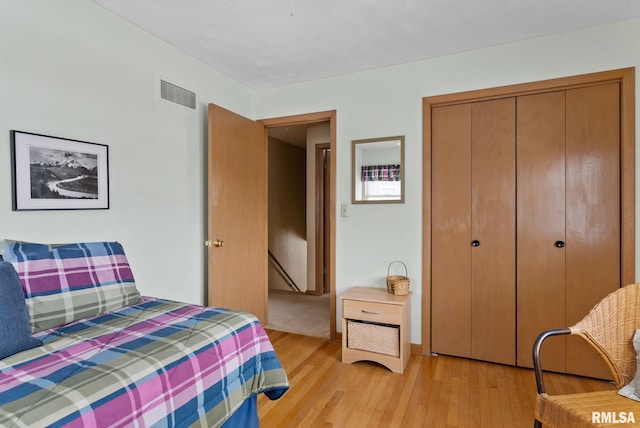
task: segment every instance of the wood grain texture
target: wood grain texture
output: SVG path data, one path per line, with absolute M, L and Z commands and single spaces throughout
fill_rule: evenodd
M 568 297 L 566 311 L 566 325 L 571 325 L 581 319 L 592 307 L 609 293 L 626 284 L 621 283 L 621 238 L 620 209 L 621 205 L 619 83 L 601 85 L 568 90 L 566 97 L 567 203 L 566 292 Z M 608 372 L 602 365 L 595 371 L 594 367 L 600 358 L 580 341 L 569 338 L 567 342 L 567 372 L 597 376 Z
M 517 306 L 518 326 L 517 361 L 520 366 L 533 368 L 532 349 L 533 343 L 541 331 L 566 325 L 565 312 L 565 249 L 556 247 L 555 241 L 566 241 L 565 226 L 566 211 L 565 206 L 565 90 L 518 97 L 517 103 L 518 110 L 517 125 L 517 159 L 518 163 L 517 178 Z M 565 371 L 565 339 L 557 336 L 543 350 L 543 358 L 550 368 L 559 371 Z
M 279 401 L 271 401 L 262 394 L 258 401 L 258 410 L 262 428 L 299 427 L 365 427 L 369 428 L 410 427 L 532 427 L 536 390 L 533 370 L 448 356 L 430 357 L 412 355 L 403 375 L 396 374 L 375 363 L 363 362 L 344 365 L 341 361 L 341 343 L 327 340 L 274 331 L 267 331 L 290 380 L 291 388 Z M 544 375 L 548 392 L 555 394 L 607 390 L 613 387 L 606 382 L 574 376 L 549 373 Z
M 516 208 L 515 103 L 514 97 L 473 103 L 472 111 L 471 212 L 471 239 L 479 241 L 479 246 L 472 247 L 471 270 L 471 292 L 472 358 L 507 364 L 515 364 L 516 331 L 516 313 L 515 309 L 516 291 L 516 243 L 515 212 Z M 464 248 L 469 248 L 471 242 L 466 242 Z
M 432 171 L 431 228 L 431 271 L 426 278 L 432 281 L 431 297 L 432 347 L 433 352 L 459 356 L 471 356 L 472 330 L 471 310 L 472 306 L 471 271 L 472 249 L 471 244 L 471 160 L 471 106 L 467 104 L 433 109 L 431 119 L 433 124 Z
M 433 348 L 434 352 L 515 365 L 515 194 L 515 98 L 500 99 L 432 109 L 433 138 L 432 145 L 432 315 Z M 472 240 L 477 240 L 478 246 L 471 246 Z
M 463 103 L 477 102 L 514 96 L 523 96 L 559 90 L 568 90 L 608 83 L 620 83 L 620 154 L 621 206 L 620 210 L 621 264 L 621 284 L 629 284 L 635 281 L 635 137 L 635 68 L 621 69 L 515 85 L 423 98 L 423 184 L 422 259 L 422 352 L 425 356 L 433 349 L 432 332 L 437 331 L 435 320 L 438 314 L 432 312 L 432 306 L 436 306 L 432 299 L 432 260 L 434 256 L 432 247 L 434 206 L 438 200 L 432 191 L 433 169 L 436 134 L 435 124 L 431 117 L 434 111 L 450 106 L 454 107 Z
M 265 324 L 268 317 L 267 286 L 267 150 L 265 129 L 263 125 L 210 103 L 209 107 L 208 182 L 208 239 L 212 241 L 217 239 L 225 242 L 222 247 L 210 247 L 208 253 L 208 305 L 247 311 L 254 314 Z
M 411 349 L 410 336 L 410 299 L 412 292 L 407 295 L 391 295 L 386 289 L 365 287 L 352 287 L 342 295 L 343 305 L 342 333 L 346 332 L 342 337 L 342 362 L 349 363 L 365 360 L 378 362 L 396 373 L 403 373 L 410 356 Z M 350 336 L 353 326 L 357 328 L 358 324 L 348 325 L 348 321 L 363 321 L 396 326 L 399 332 L 398 349 L 392 349 L 398 353 L 390 355 L 392 339 L 388 338 L 385 342 L 375 341 L 381 337 L 371 332 L 361 331 L 360 339 L 365 339 L 365 343 L 370 342 L 370 346 L 363 347 L 351 346 L 354 336 Z

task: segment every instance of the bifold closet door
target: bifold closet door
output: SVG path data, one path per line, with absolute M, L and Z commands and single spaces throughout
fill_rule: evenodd
M 432 114 L 432 350 L 437 353 L 460 356 L 515 365 L 515 98 L 507 98 L 461 105 L 434 108 Z
M 565 192 L 565 91 L 560 91 L 517 97 L 517 157 L 518 161 L 517 180 L 517 312 L 518 316 L 517 361 L 519 366 L 533 367 L 532 348 L 536 337 L 544 330 L 566 326 L 565 307 L 565 254 Z M 546 369 L 565 372 L 565 338 L 555 338 L 546 342 L 541 354 Z
M 515 223 L 516 207 L 515 98 L 507 98 L 474 103 L 472 107 L 472 212 L 471 220 L 472 268 L 471 296 L 472 300 L 472 358 L 514 365 L 516 361 L 515 343 L 516 333 L 516 315 L 514 303 L 516 299 L 516 227 Z
M 432 108 L 432 351 L 448 355 L 470 357 L 472 336 L 471 327 L 471 237 L 471 104 Z
M 583 318 L 594 305 L 608 294 L 621 286 L 620 254 L 621 248 L 620 208 L 621 200 L 620 171 L 620 91 L 617 83 L 566 90 L 566 145 L 567 157 L 566 180 L 567 191 L 566 202 L 567 209 L 566 230 L 567 235 L 566 250 L 566 292 L 567 296 L 566 317 L 567 324 L 571 325 Z M 567 340 L 567 372 L 602 377 L 609 376 L 599 357 L 580 340 Z
M 532 367 L 531 351 L 535 337 L 544 330 L 571 326 L 584 317 L 597 302 L 620 286 L 620 151 L 619 84 L 607 84 L 518 97 L 517 144 L 518 173 L 517 190 L 517 326 L 517 362 L 519 366 Z M 577 337 L 550 339 L 541 352 L 545 368 L 555 371 L 605 378 L 609 375 L 599 356 Z

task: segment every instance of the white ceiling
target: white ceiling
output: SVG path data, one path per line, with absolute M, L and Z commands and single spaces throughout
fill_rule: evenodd
M 186 0 L 92 0 L 116 14 L 252 89 L 258 90 L 340 75 L 544 36 L 612 22 L 640 17 L 640 0 Z

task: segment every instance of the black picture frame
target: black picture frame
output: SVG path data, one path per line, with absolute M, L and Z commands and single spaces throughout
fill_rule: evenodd
M 12 207 L 13 211 L 34 210 L 64 210 L 109 209 L 109 174 L 108 145 L 14 130 L 10 130 L 12 170 Z

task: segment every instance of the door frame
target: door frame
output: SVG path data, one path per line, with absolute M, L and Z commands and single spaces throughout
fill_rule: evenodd
M 330 182 L 329 195 L 329 245 L 327 250 L 329 255 L 327 263 L 328 267 L 330 295 L 330 340 L 336 341 L 336 298 L 335 275 L 335 249 L 336 225 L 335 227 L 336 187 L 336 110 L 318 112 L 256 120 L 265 126 L 265 144 L 268 144 L 268 129 L 276 127 L 301 125 L 306 124 L 312 124 L 322 122 L 329 122 L 330 126 L 330 149 L 332 153 L 330 157 L 329 170 L 329 178 Z
M 428 97 L 423 97 L 423 171 L 422 262 L 422 355 L 429 355 L 431 351 L 431 135 L 431 111 L 434 107 L 546 92 L 616 82 L 620 84 L 620 127 L 621 219 L 621 284 L 629 284 L 635 282 L 635 108 L 635 67 L 621 69 L 527 83 Z
M 328 196 L 327 180 L 331 182 L 328 178 L 328 170 L 326 162 L 326 157 L 330 160 L 330 154 L 331 152 L 329 143 L 315 144 L 314 160 L 315 164 L 314 186 L 315 192 L 315 241 L 316 245 L 315 264 L 315 280 L 316 288 L 312 291 L 307 290 L 307 294 L 318 296 L 323 296 L 327 283 L 328 269 L 326 269 L 326 262 L 328 258 L 327 249 L 326 223 L 326 219 L 330 214 L 326 201 Z M 322 284 L 322 287 L 318 288 L 318 284 Z M 329 155 L 325 155 L 328 151 Z

